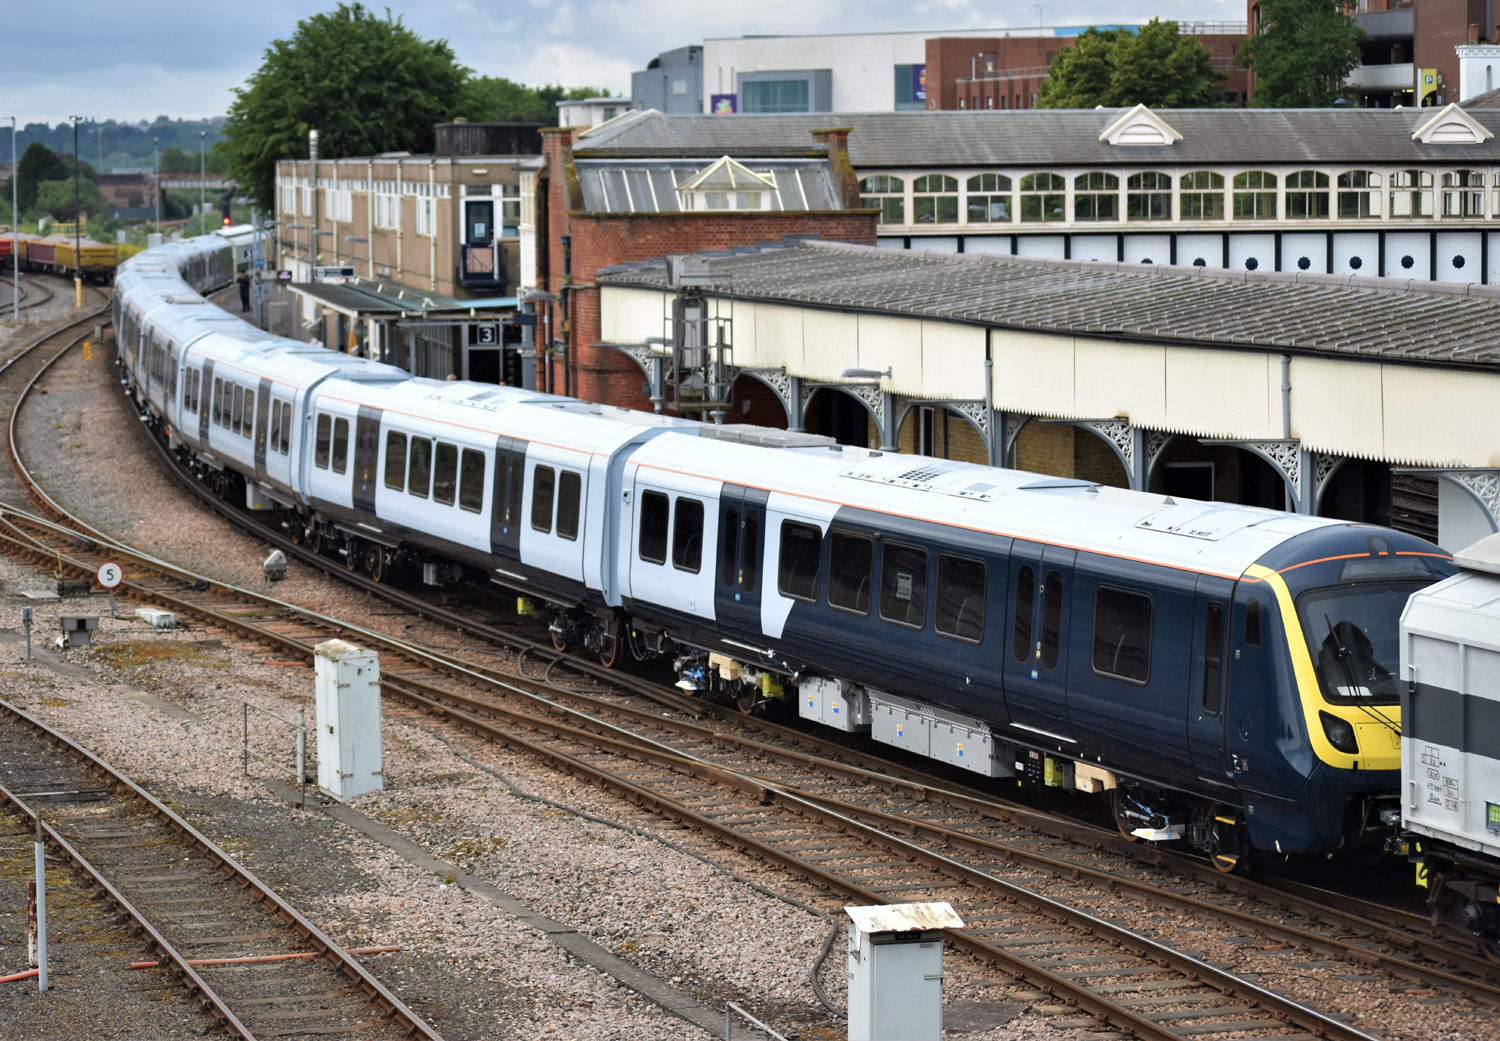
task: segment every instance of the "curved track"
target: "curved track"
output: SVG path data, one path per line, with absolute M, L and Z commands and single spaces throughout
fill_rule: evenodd
M 7 701 L 0 700 L 0 737 L 7 754 L 0 776 L 0 797 L 33 822 L 45 798 L 42 829 L 52 850 L 65 857 L 96 895 L 111 904 L 155 954 L 158 962 L 213 1019 L 213 1030 L 244 1038 L 354 1033 L 374 1038 L 420 1037 L 440 1041 L 439 1035 L 410 1010 L 359 962 L 225 852 L 153 796 L 93 754 Z M 103 312 L 91 313 L 32 343 L 0 367 L 0 399 L 11 403 L 8 427 L 13 471 L 0 478 L 0 489 L 30 492 L 35 487 L 14 448 L 15 421 L 28 392 L 63 352 L 84 338 L 73 331 Z M 221 972 L 225 961 L 258 963 L 256 973 Z

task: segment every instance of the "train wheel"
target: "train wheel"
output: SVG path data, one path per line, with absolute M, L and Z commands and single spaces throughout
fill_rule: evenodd
M 362 540 L 351 537 L 346 537 L 344 549 L 344 561 L 349 571 L 355 571 L 359 569 L 364 544 Z
M 614 669 L 620 660 L 620 653 L 621 641 L 618 636 L 619 630 L 619 619 L 612 619 L 603 629 L 603 641 L 602 648 L 598 656 L 600 662 L 605 668 Z
M 366 575 L 378 583 L 384 581 L 386 566 L 386 553 L 384 547 L 370 543 L 363 556 L 363 569 Z
M 306 526 L 299 516 L 291 521 L 288 531 L 288 536 L 294 545 L 304 545 L 308 540 L 308 532 Z
M 309 547 L 314 554 L 320 555 L 324 552 L 325 546 L 325 541 L 321 527 L 316 521 L 309 522 L 309 528 L 307 540 Z
M 549 628 L 549 633 L 553 646 L 558 653 L 566 653 L 569 645 L 556 631 Z
M 759 699 L 759 692 L 757 688 L 741 684 L 743 692 L 735 696 L 735 705 L 739 712 L 747 716 L 752 714 Z

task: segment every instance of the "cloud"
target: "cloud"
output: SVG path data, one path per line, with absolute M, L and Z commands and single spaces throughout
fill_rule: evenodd
M 421 36 L 447 39 L 461 62 L 481 73 L 533 84 L 590 85 L 628 94 L 631 75 L 660 51 L 725 36 L 901 31 L 931 31 L 1036 25 L 1037 8 L 1025 3 L 998 5 L 964 0 L 767 0 L 733 9 L 674 0 L 416 0 L 390 9 Z M 68 5 L 69 31 L 58 31 L 57 9 L 43 4 L 12 3 L 0 42 L 0 104 L 25 122 L 62 122 L 71 113 L 127 120 L 169 114 L 191 119 L 225 113 L 233 92 L 259 64 L 272 41 L 291 36 L 298 20 L 312 13 L 308 5 L 285 0 L 229 5 L 163 0 L 141 5 L 92 0 Z M 1041 19 L 1051 26 L 1144 22 L 1152 17 L 1244 21 L 1244 0 L 1054 0 L 1042 7 Z M 383 14 L 384 2 L 367 5 Z

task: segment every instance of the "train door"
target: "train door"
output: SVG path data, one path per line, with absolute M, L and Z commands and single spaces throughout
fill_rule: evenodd
M 361 405 L 357 418 L 355 434 L 352 502 L 356 517 L 362 523 L 373 524 L 376 520 L 375 506 L 376 484 L 380 446 L 379 442 L 382 410 Z
M 1010 556 L 1011 628 L 1005 647 L 1005 699 L 1013 723 L 1027 729 L 1068 740 L 1073 740 L 1066 702 L 1072 582 L 1077 551 L 1016 540 Z
M 1226 782 L 1226 764 L 1224 756 L 1224 721 L 1227 649 L 1234 589 L 1233 580 L 1200 575 L 1197 584 L 1194 606 L 1192 654 L 1187 702 L 1187 738 L 1192 762 L 1200 778 L 1218 783 Z
M 200 405 L 199 411 L 198 434 L 200 444 L 205 451 L 209 448 L 210 412 L 209 406 L 212 396 L 214 361 L 206 358 L 203 364 L 201 381 L 197 397 Z
M 502 436 L 497 438 L 494 494 L 491 521 L 491 546 L 495 565 L 500 568 L 520 561 L 520 528 L 527 442 Z
M 254 419 L 254 458 L 257 478 L 261 481 L 267 481 L 267 440 L 269 424 L 269 412 L 272 402 L 272 383 L 268 378 L 261 378 L 256 401 L 256 413 Z
M 720 493 L 718 556 L 715 586 L 715 613 L 722 633 L 761 636 L 761 591 L 763 576 L 767 491 L 725 484 Z

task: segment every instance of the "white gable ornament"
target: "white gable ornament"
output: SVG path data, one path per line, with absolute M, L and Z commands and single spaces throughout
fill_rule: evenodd
M 1162 146 L 1171 145 L 1182 139 L 1183 135 L 1143 104 L 1138 104 L 1107 127 L 1099 136 L 1099 140 L 1115 146 Z
M 1435 145 L 1467 145 L 1482 144 L 1495 135 L 1456 103 L 1451 103 L 1421 124 L 1412 134 L 1412 139 L 1424 144 Z
M 678 185 L 676 189 L 682 210 L 768 210 L 778 208 L 776 204 L 778 189 L 774 176 L 755 172 L 726 155 Z

